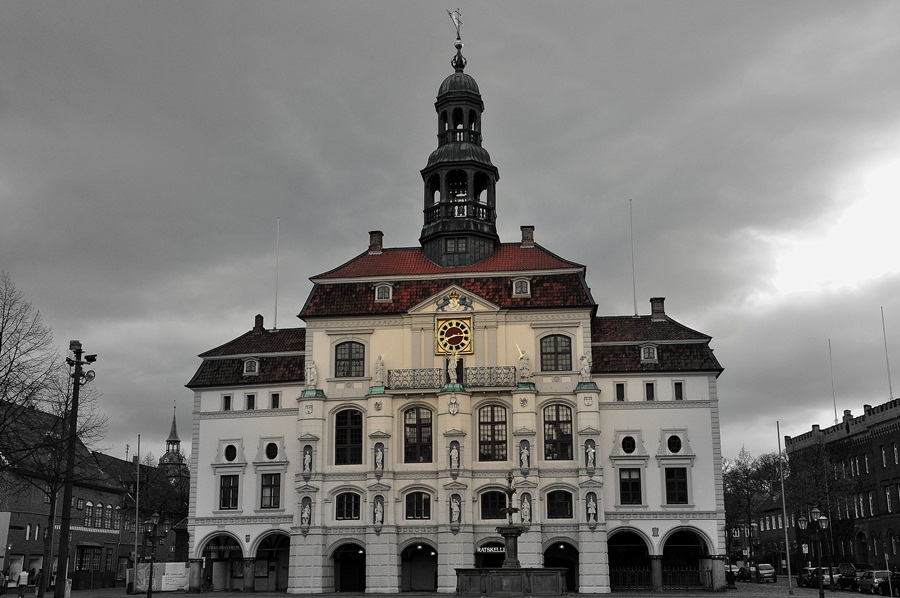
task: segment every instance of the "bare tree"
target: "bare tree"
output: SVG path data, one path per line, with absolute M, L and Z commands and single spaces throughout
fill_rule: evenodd
M 18 419 L 24 412 L 21 408 L 39 404 L 52 384 L 59 367 L 59 357 L 53 345 L 52 329 L 43 323 L 40 313 L 14 285 L 8 273 L 0 270 L 0 401 L 14 408 L 0 411 L 0 438 L 4 431 L 14 429 Z M 3 453 L 0 445 L 0 470 L 11 466 L 15 463 L 13 456 Z

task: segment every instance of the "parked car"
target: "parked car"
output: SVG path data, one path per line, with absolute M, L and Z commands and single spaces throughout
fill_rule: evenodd
M 858 579 L 858 591 L 862 593 L 875 593 L 877 585 L 889 575 L 889 571 L 885 570 L 868 570 Z
M 831 588 L 832 579 L 834 579 L 836 584 L 840 576 L 840 571 L 838 567 L 832 567 L 830 570 L 826 567 L 822 569 L 823 576 L 822 579 L 822 588 Z M 820 572 L 819 568 L 815 568 L 810 580 L 810 585 L 813 587 L 819 587 L 819 576 Z
M 770 581 L 775 582 L 777 581 L 777 575 L 774 567 L 770 564 L 760 563 L 762 564 L 758 564 L 755 579 L 757 583 L 761 583 Z
M 888 577 L 883 579 L 877 584 L 875 592 L 883 596 L 900 596 L 900 573 L 891 573 Z
M 873 570 L 874 566 L 867 563 L 841 563 L 838 568 L 840 572 L 840 576 L 835 582 L 840 589 L 858 591 L 858 579 L 868 570 Z
M 799 570 L 797 577 L 797 585 L 800 587 L 810 587 L 810 582 L 815 572 L 815 568 L 811 567 L 806 567 Z
M 755 577 L 756 573 L 756 566 L 743 566 L 738 570 L 737 577 L 737 581 L 751 581 Z

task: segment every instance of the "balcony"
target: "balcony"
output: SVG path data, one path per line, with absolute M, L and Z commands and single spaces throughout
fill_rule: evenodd
M 450 381 L 444 368 L 424 368 L 422 369 L 393 369 L 388 371 L 388 388 L 392 390 L 417 389 L 439 389 Z M 469 367 L 463 368 L 461 384 L 468 388 L 478 388 L 516 387 L 516 374 L 515 366 L 497 366 L 495 367 Z

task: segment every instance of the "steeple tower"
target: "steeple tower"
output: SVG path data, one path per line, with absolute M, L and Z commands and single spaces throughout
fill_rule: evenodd
M 420 237 L 425 257 L 442 266 L 471 265 L 491 255 L 499 242 L 496 226 L 495 189 L 499 174 L 488 153 L 481 145 L 481 116 L 484 108 L 478 86 L 474 79 L 464 72 L 467 62 L 461 51 L 463 47 L 459 31 L 461 24 L 458 13 L 451 16 L 457 28 L 456 53 L 451 62 L 455 72 L 446 78 L 440 86 L 435 105 L 438 118 L 438 147 L 429 157 L 426 167 L 421 172 L 424 183 L 424 223 Z
M 159 460 L 159 467 L 164 469 L 166 477 L 171 481 L 189 475 L 184 456 L 181 451 L 180 444 L 180 439 L 177 432 L 177 428 L 175 412 L 175 408 L 173 405 L 173 418 L 170 430 L 169 435 L 166 441 L 166 452 Z

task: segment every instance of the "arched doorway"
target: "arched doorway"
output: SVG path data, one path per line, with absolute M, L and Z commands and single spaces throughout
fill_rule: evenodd
M 708 550 L 706 542 L 696 532 L 689 530 L 678 530 L 666 538 L 663 546 L 662 563 L 662 580 L 664 589 L 679 589 L 705 587 L 712 587 L 711 570 L 708 566 L 704 567 L 703 562 L 708 560 Z
M 854 557 L 857 562 L 869 562 L 868 547 L 868 543 L 865 534 L 860 532 L 856 535 L 855 544 L 856 549 Z
M 491 541 L 476 547 L 475 556 L 475 568 L 498 568 L 502 567 L 505 557 L 505 545 L 503 542 Z
M 366 555 L 363 547 L 355 543 L 346 543 L 337 548 L 332 555 L 335 575 L 335 591 L 342 592 L 354 591 L 361 592 L 365 591 Z
M 632 531 L 625 530 L 612 534 L 608 540 L 610 579 L 611 589 L 647 589 L 652 588 L 651 569 L 648 546 L 643 537 Z
M 419 542 L 410 545 L 401 552 L 401 591 L 437 591 L 437 550 L 427 543 Z
M 201 551 L 204 562 L 204 567 L 202 575 L 202 585 L 210 591 L 218 591 L 234 589 L 242 589 L 243 565 L 243 553 L 240 542 L 229 535 L 221 534 L 212 537 L 206 543 Z
M 256 574 L 254 587 L 256 591 L 273 591 L 286 590 L 288 585 L 289 555 L 290 543 L 288 534 L 276 532 L 265 536 L 259 544 L 256 551 Z
M 554 542 L 544 551 L 543 560 L 544 567 L 566 568 L 566 587 L 568 592 L 572 593 L 578 591 L 579 586 L 578 582 L 579 572 L 579 554 L 577 548 L 566 542 Z

